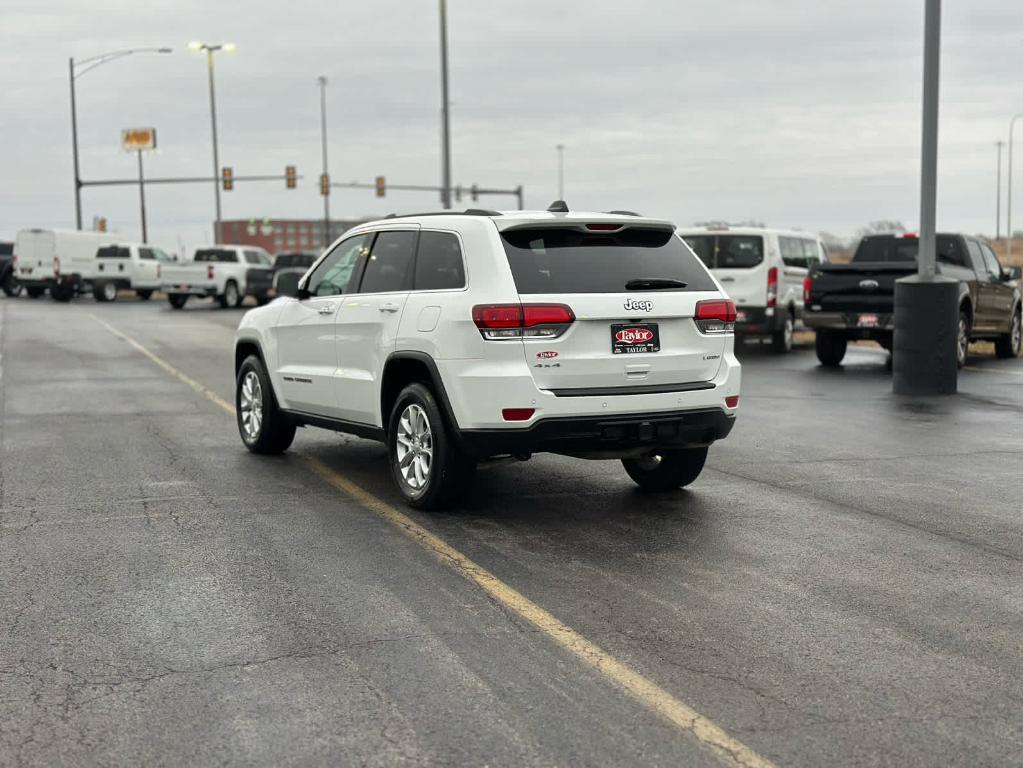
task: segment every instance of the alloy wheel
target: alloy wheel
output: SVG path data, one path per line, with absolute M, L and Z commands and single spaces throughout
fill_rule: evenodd
M 259 438 L 263 419 L 263 397 L 259 378 L 254 371 L 248 371 L 245 376 L 242 383 L 240 394 L 240 406 L 243 428 L 246 436 L 251 442 Z
M 428 417 L 424 409 L 416 403 L 411 403 L 404 409 L 398 422 L 396 440 L 396 456 L 400 474 L 410 488 L 417 491 L 425 487 L 429 480 L 433 462 L 433 452 L 434 448 L 432 432 Z
M 1017 312 L 1014 316 L 1011 331 L 1011 348 L 1014 356 L 1019 356 L 1023 342 L 1023 314 Z
M 115 284 L 111 282 L 106 282 L 103 287 L 103 296 L 106 301 L 115 301 L 117 294 L 117 288 Z

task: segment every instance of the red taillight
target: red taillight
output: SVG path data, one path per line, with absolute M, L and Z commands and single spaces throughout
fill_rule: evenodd
M 894 237 L 900 239 L 917 239 L 919 234 L 912 232 L 903 232 L 901 233 L 895 233 Z
M 54 255 L 52 264 L 53 268 L 53 273 L 56 277 L 60 275 L 60 258 Z
M 502 416 L 505 421 L 525 421 L 531 418 L 535 412 L 535 408 L 506 408 L 502 410 Z
M 725 397 L 725 403 L 728 408 L 736 408 L 738 405 L 739 399 L 738 395 Z
M 728 299 L 703 300 L 697 303 L 694 319 L 699 329 L 704 333 L 725 333 L 734 331 L 734 326 L 736 319 L 736 309 L 733 301 Z
M 565 304 L 502 304 L 500 305 L 478 305 L 473 307 L 472 318 L 484 338 L 492 340 L 523 338 L 551 338 L 560 336 L 575 319 L 574 312 Z
M 591 223 L 586 225 L 586 229 L 593 231 L 615 231 L 621 229 L 623 225 L 610 223 Z
M 812 279 L 809 275 L 805 277 L 803 287 L 803 295 L 804 305 L 809 305 L 811 301 L 812 285 Z
M 18 257 L 16 253 L 12 255 L 12 265 L 16 265 L 18 260 Z
M 207 265 L 207 280 L 214 280 L 214 266 L 212 263 Z
M 767 279 L 767 307 L 771 308 L 775 307 L 777 303 L 778 281 L 778 271 L 776 267 L 772 267 L 768 270 Z

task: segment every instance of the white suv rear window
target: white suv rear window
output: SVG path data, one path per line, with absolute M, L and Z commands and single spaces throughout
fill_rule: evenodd
M 677 237 L 668 229 L 633 226 L 614 232 L 594 232 L 573 228 L 524 228 L 502 232 L 504 246 L 518 292 L 524 294 L 603 293 L 625 293 L 628 281 L 647 279 L 675 280 L 685 284 L 685 288 L 673 288 L 669 290 L 701 291 L 716 290 L 715 284 Z

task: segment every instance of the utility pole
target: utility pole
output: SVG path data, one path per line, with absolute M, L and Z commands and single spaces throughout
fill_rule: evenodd
M 1007 255 L 1011 260 L 1013 244 L 1012 213 L 1013 162 L 1014 132 L 1015 122 L 1021 117 L 1023 117 L 1023 112 L 1012 116 L 1010 120 L 1009 129 L 1007 172 L 1007 236 L 1008 240 L 1007 247 Z
M 145 186 L 143 168 L 142 150 L 137 150 L 138 160 L 138 177 L 140 200 L 141 222 L 141 236 L 143 245 L 147 243 L 147 226 L 145 196 Z
M 1005 142 L 1000 141 L 996 142 L 997 152 L 996 194 L 996 232 L 995 241 L 999 240 L 1001 232 L 1000 227 L 1001 199 L 1001 186 L 1002 148 Z
M 322 176 L 328 176 L 328 156 L 326 110 L 326 91 L 327 79 L 324 75 L 317 78 L 320 88 L 321 132 L 322 158 Z M 321 191 L 324 203 L 324 248 L 328 247 L 332 241 L 331 232 L 329 198 L 330 187 L 328 182 Z
M 448 73 L 447 24 L 446 0 L 439 0 L 441 64 L 442 114 L 442 169 L 443 205 L 445 209 L 451 209 L 451 164 Z
M 936 198 L 938 130 L 941 0 L 926 0 L 924 24 L 924 55 L 921 146 L 920 209 L 920 232 L 916 275 L 896 280 L 894 303 L 895 325 L 893 344 L 893 390 L 896 394 L 917 395 L 955 394 L 960 356 L 965 358 L 966 346 L 965 329 L 960 318 L 958 301 L 959 281 L 936 273 Z
M 216 180 L 220 177 L 220 171 L 216 113 L 215 92 L 213 49 L 207 46 L 206 50 L 208 73 L 213 155 L 213 175 Z M 218 181 L 214 181 L 215 199 L 215 242 L 221 242 L 221 221 L 222 217 L 220 193 L 220 185 Z

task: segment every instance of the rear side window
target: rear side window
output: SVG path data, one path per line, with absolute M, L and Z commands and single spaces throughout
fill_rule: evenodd
M 919 251 L 919 239 L 915 237 L 903 237 L 892 235 L 865 236 L 859 244 L 853 258 L 853 262 L 915 262 Z M 939 235 L 937 237 L 937 257 L 940 262 L 966 265 L 966 257 L 960 246 L 960 239 L 955 235 Z
M 237 253 L 233 250 L 208 248 L 210 249 L 197 249 L 193 261 L 198 262 L 235 263 L 238 261 Z
M 458 238 L 450 233 L 425 231 L 420 234 L 416 259 L 414 286 L 414 290 L 431 290 L 460 289 L 465 287 L 465 278 L 463 258 Z
M 712 280 L 671 230 L 636 227 L 629 227 L 618 232 L 596 233 L 567 228 L 518 229 L 502 232 L 502 239 L 518 292 L 524 294 L 623 293 L 628 281 L 646 278 L 675 279 L 687 284 L 685 288 L 672 290 L 700 291 L 717 289 Z
M 708 268 L 752 268 L 763 262 L 763 238 L 758 235 L 708 235 L 685 235 L 684 239 Z
M 405 291 L 412 289 L 412 270 L 417 232 L 412 231 L 386 231 L 378 233 L 364 270 L 359 293 L 369 293 Z
M 130 259 L 130 251 L 128 247 L 110 246 L 103 246 L 97 250 L 96 258 L 111 258 Z

